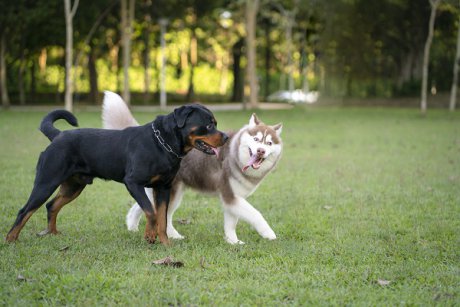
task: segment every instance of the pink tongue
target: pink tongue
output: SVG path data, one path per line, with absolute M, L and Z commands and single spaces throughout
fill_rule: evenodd
M 219 154 L 219 149 L 217 148 L 211 147 L 216 156 L 217 158 Z
M 243 167 L 242 171 L 244 172 L 258 160 L 258 156 L 257 154 L 253 154 L 250 158 L 250 159 L 246 165 L 246 166 Z

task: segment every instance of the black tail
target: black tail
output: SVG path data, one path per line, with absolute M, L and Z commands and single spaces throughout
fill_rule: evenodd
M 51 112 L 43 118 L 39 130 L 51 141 L 58 135 L 59 135 L 61 131 L 54 127 L 53 124 L 56 121 L 60 119 L 64 119 L 70 124 L 75 127 L 78 127 L 78 123 L 76 117 L 71 113 L 65 110 L 56 110 Z

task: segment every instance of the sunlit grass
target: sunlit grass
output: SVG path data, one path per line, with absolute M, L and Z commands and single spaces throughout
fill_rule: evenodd
M 46 210 L 42 208 L 31 218 L 16 244 L 0 243 L 0 305 L 17 305 L 72 304 L 79 305 L 280 305 L 452 305 L 459 305 L 460 195 L 460 115 L 431 110 L 426 118 L 421 118 L 416 110 L 383 109 L 296 109 L 288 111 L 259 111 L 260 118 L 271 125 L 283 121 L 284 154 L 277 170 L 266 179 L 249 201 L 261 211 L 278 236 L 276 242 L 265 241 L 243 221 L 238 227 L 238 236 L 248 244 L 241 246 L 230 246 L 223 241 L 223 221 L 219 201 L 188 191 L 175 218 L 190 218 L 191 225 L 177 225 L 178 230 L 188 238 L 168 248 L 144 243 L 142 233 L 129 233 L 124 226 L 124 218 L 131 199 L 121 184 L 98 180 L 86 189 L 76 201 L 63 209 L 57 223 L 63 235 L 40 238 L 35 236 L 46 224 Z M 37 129 L 43 113 L 1 112 L 0 117 L 0 165 L 1 235 L 6 235 L 19 209 L 25 202 L 32 186 L 36 159 L 48 142 Z M 249 120 L 249 112 L 215 112 L 221 129 L 237 129 Z M 100 127 L 100 113 L 76 113 L 82 127 Z M 185 267 L 176 269 L 151 265 L 152 261 L 169 255 L 183 262 Z M 136 117 L 142 124 L 152 119 L 155 114 L 137 113 Z M 17 280 L 20 274 L 27 280 Z M 61 122 L 58 127 L 68 128 Z

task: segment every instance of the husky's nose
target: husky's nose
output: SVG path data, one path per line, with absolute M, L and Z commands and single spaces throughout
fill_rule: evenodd
M 264 151 L 266 150 L 262 148 L 258 148 L 257 151 L 257 155 L 260 157 L 264 156 L 266 151 Z

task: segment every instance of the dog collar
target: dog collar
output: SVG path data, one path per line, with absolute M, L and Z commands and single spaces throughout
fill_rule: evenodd
M 169 144 L 167 144 L 163 138 L 162 138 L 159 130 L 155 128 L 154 124 L 152 122 L 151 126 L 155 136 L 160 144 L 161 144 L 166 151 L 172 154 L 179 159 L 182 159 L 183 157 L 174 152 Z

